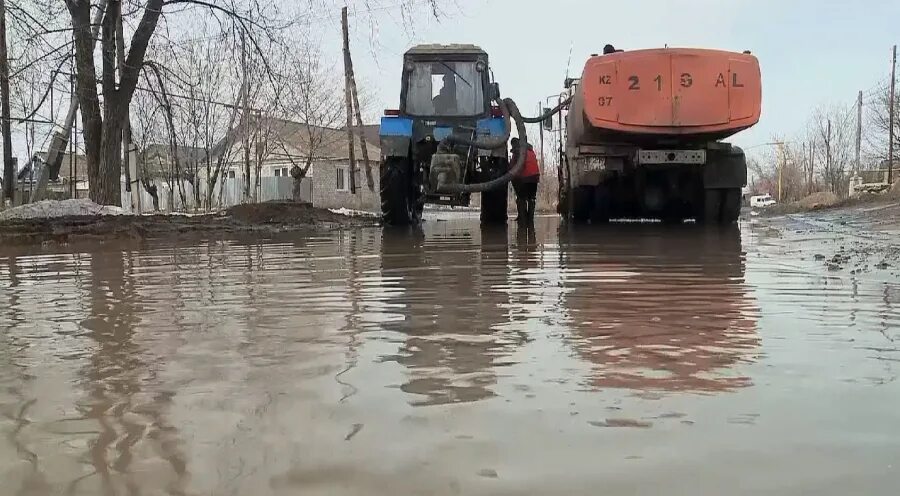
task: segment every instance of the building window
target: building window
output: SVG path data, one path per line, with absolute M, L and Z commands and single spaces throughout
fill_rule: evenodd
M 281 173 L 282 177 L 289 177 L 289 171 L 287 167 L 285 167 L 281 169 Z
M 347 191 L 347 168 L 338 166 L 336 169 L 336 191 Z
M 226 176 L 230 179 L 234 179 L 236 177 L 235 172 L 234 170 L 229 170 L 228 172 L 228 176 Z
M 280 168 L 276 168 L 274 171 L 274 176 L 277 177 L 281 177 L 281 170 Z

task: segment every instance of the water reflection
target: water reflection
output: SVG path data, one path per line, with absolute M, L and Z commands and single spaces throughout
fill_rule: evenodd
M 885 435 L 898 420 L 891 398 L 897 397 L 897 285 L 823 271 L 817 262 L 792 259 L 771 245 L 746 243 L 747 232 L 641 226 L 560 230 L 555 219 L 538 218 L 534 229 L 481 229 L 476 218 L 428 222 L 420 232 L 366 229 L 304 236 L 191 243 L 167 240 L 137 246 L 98 241 L 73 254 L 60 247 L 11 256 L 0 247 L 0 436 L 0 494 L 467 494 L 578 493 L 604 482 L 625 492 L 640 480 L 647 495 L 707 482 L 696 494 L 718 494 L 721 482 L 764 471 L 781 477 L 759 479 L 761 493 L 774 493 L 798 478 L 814 481 L 823 462 L 837 478 L 855 474 L 881 494 L 888 486 L 881 462 L 897 452 L 896 439 Z M 788 431 L 796 443 L 771 448 Z M 735 462 L 733 446 L 743 446 L 744 458 Z M 861 457 L 830 456 L 849 451 Z
M 411 403 L 419 406 L 474 401 L 494 396 L 493 386 L 497 381 L 498 368 L 503 366 L 503 359 L 516 344 L 497 327 L 508 319 L 502 305 L 506 296 L 496 288 L 507 282 L 508 235 L 506 229 L 488 229 L 482 230 L 441 225 L 429 228 L 429 233 L 385 230 L 382 242 L 382 276 L 395 286 L 386 302 L 401 309 L 402 320 L 385 326 L 388 330 L 402 334 L 402 343 L 397 354 L 384 359 L 402 364 L 407 370 L 407 381 L 399 387 L 412 395 Z
M 760 341 L 756 332 L 757 308 L 744 282 L 745 261 L 738 229 L 710 229 L 677 227 L 677 232 L 663 226 L 654 227 L 623 225 L 600 229 L 560 228 L 559 247 L 563 281 L 568 290 L 562 300 L 570 315 L 571 341 L 578 354 L 593 365 L 589 386 L 653 390 L 709 392 L 728 390 L 751 385 L 751 378 L 742 375 L 737 365 L 754 360 Z
M 141 297 L 136 290 L 135 257 L 131 252 L 100 252 L 91 255 L 87 293 L 90 314 L 80 323 L 85 335 L 96 343 L 82 371 L 82 388 L 89 393 L 75 405 L 83 419 L 96 421 L 99 425 L 96 438 L 90 441 L 84 459 L 90 462 L 94 470 L 68 483 L 67 493 L 85 493 L 117 494 L 124 491 L 136 495 L 147 482 L 134 475 L 147 460 L 140 460 L 135 467 L 135 457 L 144 458 L 133 451 L 140 443 L 148 443 L 169 466 L 174 478 L 165 484 L 169 493 L 181 494 L 188 476 L 186 459 L 181 450 L 177 430 L 165 419 L 165 412 L 172 403 L 174 393 L 160 389 L 156 369 L 159 357 L 154 357 L 135 340 L 136 332 L 141 323 Z

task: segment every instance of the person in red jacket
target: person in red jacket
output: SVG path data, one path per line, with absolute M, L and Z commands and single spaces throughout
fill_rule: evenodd
M 540 182 L 540 168 L 534 151 L 531 145 L 526 143 L 527 147 L 524 165 L 519 174 L 513 180 L 513 185 L 516 197 L 516 201 L 518 213 L 517 221 L 521 224 L 529 224 L 533 222 L 536 205 L 536 196 L 539 180 Z M 514 137 L 511 141 L 512 154 L 511 163 L 515 163 L 519 150 L 520 140 Z

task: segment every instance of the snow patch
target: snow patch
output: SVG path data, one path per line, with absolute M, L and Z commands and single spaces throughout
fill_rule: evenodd
M 336 214 L 341 215 L 352 217 L 377 217 L 377 214 L 367 211 L 353 210 L 342 207 L 338 209 L 329 209 L 329 211 Z
M 19 219 L 30 219 L 53 218 L 76 216 L 88 216 L 121 215 L 126 214 L 125 210 L 119 207 L 99 205 L 87 199 L 72 199 L 68 200 L 46 200 L 17 207 L 0 212 L 0 221 Z

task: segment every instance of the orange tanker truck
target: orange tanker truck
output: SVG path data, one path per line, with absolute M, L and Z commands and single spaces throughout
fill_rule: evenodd
M 677 222 L 689 219 L 707 223 L 731 224 L 739 218 L 742 188 L 746 185 L 747 171 L 745 156 L 741 149 L 722 140 L 757 123 L 761 113 L 761 78 L 758 60 L 748 52 L 741 53 L 704 49 L 666 48 L 630 51 L 604 50 L 605 54 L 592 56 L 586 63 L 581 78 L 565 81 L 570 100 L 567 113 L 560 171 L 560 212 L 576 223 L 602 223 L 612 219 L 643 218 Z

